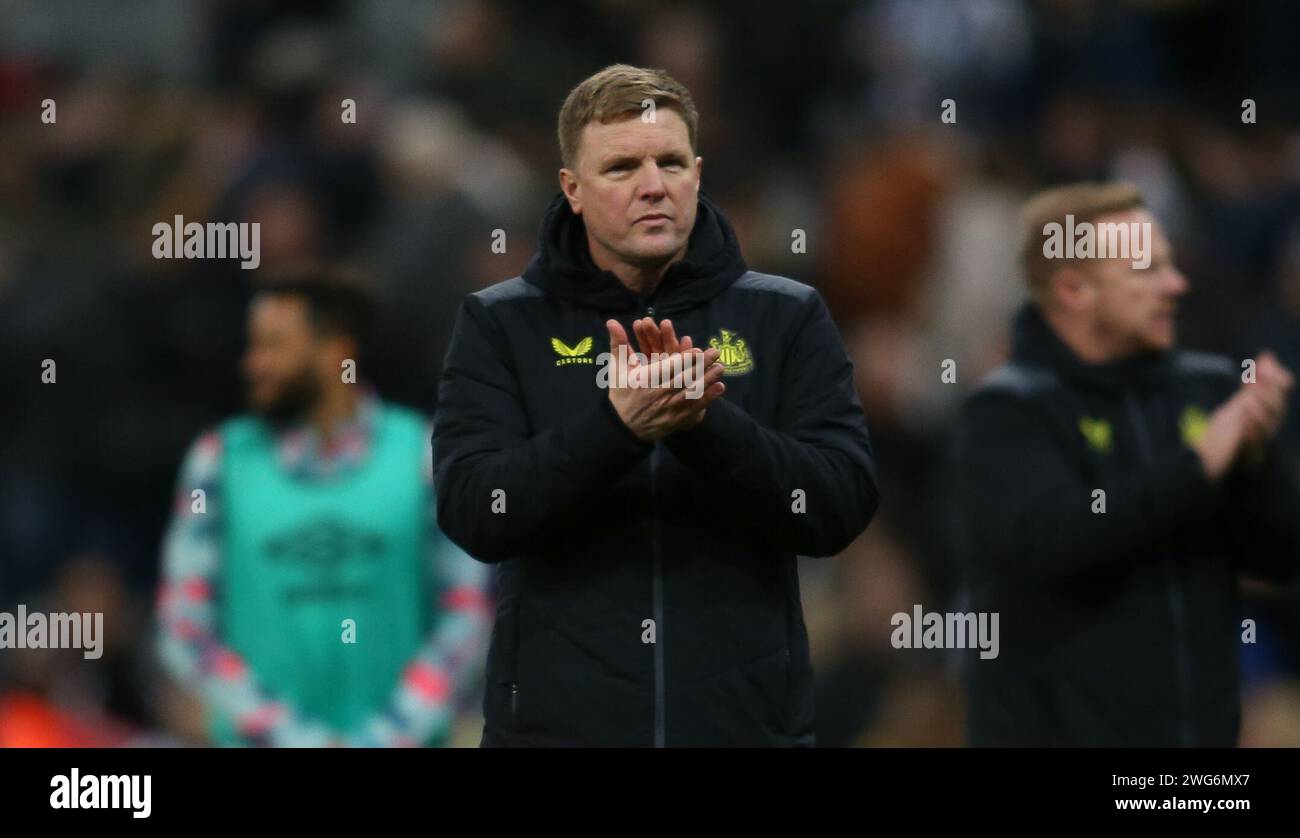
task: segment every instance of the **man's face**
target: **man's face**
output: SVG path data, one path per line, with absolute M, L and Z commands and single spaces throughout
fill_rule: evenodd
M 644 122 L 636 112 L 609 124 L 593 122 L 584 126 L 575 170 L 561 170 L 561 182 L 573 212 L 583 218 L 594 262 L 605 268 L 614 260 L 642 268 L 663 265 L 683 255 L 695 222 L 702 160 L 693 156 L 686 123 L 674 109 L 658 108 L 653 122 Z
M 1171 350 L 1177 341 L 1175 319 L 1180 299 L 1188 290 L 1188 282 L 1173 264 L 1171 247 L 1159 224 L 1146 209 L 1135 209 L 1099 217 L 1093 223 L 1149 224 L 1150 239 L 1143 233 L 1143 244 L 1149 248 L 1150 264 L 1145 268 L 1134 268 L 1132 258 L 1089 259 L 1082 269 L 1092 286 L 1088 307 L 1093 332 L 1105 338 L 1108 344 L 1119 348 L 1123 354 Z
M 285 422 L 297 420 L 315 404 L 321 393 L 317 377 L 318 339 L 312 327 L 307 306 L 303 300 L 289 296 L 259 296 L 250 307 L 248 346 L 243 362 L 250 408 L 256 413 L 274 421 Z

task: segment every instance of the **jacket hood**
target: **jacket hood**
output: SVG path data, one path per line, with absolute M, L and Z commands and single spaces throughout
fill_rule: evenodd
M 557 194 L 546 210 L 541 226 L 537 251 L 523 273 L 523 279 L 546 293 L 582 306 L 610 312 L 632 311 L 653 303 L 659 316 L 696 307 L 719 294 L 747 272 L 733 229 L 719 208 L 702 193 L 698 197 L 697 215 L 684 258 L 670 266 L 655 290 L 648 298 L 640 297 L 625 287 L 613 273 L 597 267 L 590 256 L 585 226 L 581 218 L 573 214 L 563 194 Z
M 1167 380 L 1172 365 L 1172 353 L 1152 351 L 1121 360 L 1099 364 L 1090 364 L 1079 358 L 1053 330 L 1034 305 L 1027 303 L 1017 312 L 1012 325 L 1012 360 L 1047 368 L 1070 380 L 1112 393 L 1119 393 L 1132 388 L 1145 388 Z

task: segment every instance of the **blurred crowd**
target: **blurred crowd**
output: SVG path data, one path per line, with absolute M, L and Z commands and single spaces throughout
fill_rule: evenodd
M 1168 231 L 1193 289 L 1180 319 L 1184 344 L 1245 359 L 1266 346 L 1300 370 L 1300 3 L 1282 0 L 812 0 L 798 4 L 627 0 L 285 0 L 8 0 L 0 4 L 0 583 L 0 609 L 105 611 L 106 654 L 93 662 L 74 652 L 0 651 L 0 743 L 196 743 L 201 726 L 150 653 L 160 543 L 181 454 L 199 432 L 242 408 L 238 369 L 251 276 L 310 258 L 360 269 L 382 304 L 382 329 L 363 374 L 386 398 L 433 412 L 439 368 L 458 303 L 466 293 L 519 273 L 532 253 L 541 212 L 557 188 L 556 112 L 571 86 L 611 62 L 663 67 L 691 89 L 699 110 L 704 189 L 731 218 L 750 266 L 813 284 L 826 296 L 853 357 L 881 471 L 883 509 L 868 531 L 837 560 L 805 560 L 803 593 L 818 680 L 820 745 L 960 745 L 963 701 L 955 672 L 941 653 L 891 649 L 889 616 L 917 604 L 946 610 L 959 594 L 944 522 L 943 467 L 948 427 L 963 395 L 1005 356 L 1008 317 L 1024 296 L 1016 262 L 1018 203 L 1040 186 L 1088 178 L 1134 181 Z M 1245 647 L 1245 744 L 1300 745 L 1300 599 L 1293 593 L 1251 589 L 1247 612 L 1259 621 L 1259 643 Z M 188 220 L 261 222 L 261 267 L 243 272 L 236 261 L 154 260 L 151 227 L 181 214 Z M 1300 404 L 1284 435 L 1300 451 Z M 943 359 L 956 360 L 957 385 L 940 383 Z M 56 383 L 41 382 L 44 359 L 55 361 Z M 55 100 L 56 122 L 42 123 L 43 100 Z M 493 252 L 493 231 L 505 231 L 505 253 Z M 806 253 L 791 248 L 794 230 L 805 232 Z M 342 120 L 345 99 L 355 102 L 355 124 Z M 1243 122 L 1243 99 L 1254 100 L 1254 121 Z M 956 121 L 939 119 L 949 98 Z

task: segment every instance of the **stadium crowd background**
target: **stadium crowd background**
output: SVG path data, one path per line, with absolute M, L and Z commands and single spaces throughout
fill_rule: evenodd
M 433 411 L 441 355 L 461 296 L 520 271 L 532 252 L 541 211 L 556 188 L 555 113 L 571 85 L 613 61 L 663 67 L 691 88 L 700 110 L 704 187 L 735 223 L 749 265 L 816 285 L 827 298 L 853 355 L 882 473 L 883 510 L 867 532 L 837 560 L 804 561 L 804 596 L 817 676 L 821 745 L 948 745 L 962 742 L 962 697 L 953 669 L 941 653 L 890 648 L 890 614 L 951 608 L 956 591 L 941 488 L 945 433 L 961 398 L 1005 353 L 1007 318 L 1023 295 L 1015 260 L 1018 202 L 1041 185 L 1116 177 L 1137 182 L 1167 229 L 1193 287 L 1181 320 L 1184 344 L 1245 358 L 1267 345 L 1300 370 L 1300 3 L 1283 0 L 816 0 L 795 4 L 726 2 L 677 5 L 628 0 L 428 0 L 261 2 L 257 0 L 5 0 L 0 3 L 0 590 L 0 609 L 105 611 L 108 636 L 104 659 L 84 662 L 78 652 L 0 651 L 0 744 L 192 743 L 194 710 L 159 673 L 150 642 L 161 536 L 182 451 L 198 432 L 240 409 L 244 310 L 253 276 L 308 257 L 358 267 L 369 277 L 385 311 L 379 342 L 362 371 L 386 397 Z M 1259 644 L 1244 647 L 1246 713 L 1242 743 L 1300 746 L 1300 598 L 1253 589 L 1246 615 L 1259 619 Z M 153 260 L 151 226 L 179 214 L 189 221 L 260 221 L 262 262 L 255 273 L 228 261 Z M 958 384 L 939 382 L 944 358 L 957 361 Z M 1300 404 L 1284 434 L 1300 450 Z M 44 358 L 57 361 L 57 384 L 40 382 Z M 356 125 L 340 121 L 342 99 L 356 100 Z M 57 123 L 41 124 L 43 99 L 57 101 Z M 945 98 L 956 102 L 956 124 L 939 121 Z M 806 231 L 807 253 L 791 252 L 793 230 Z M 1257 122 L 1242 124 L 1244 98 L 1256 101 Z M 506 231 L 506 253 L 490 249 L 495 229 Z M 475 743 L 472 714 L 459 741 Z

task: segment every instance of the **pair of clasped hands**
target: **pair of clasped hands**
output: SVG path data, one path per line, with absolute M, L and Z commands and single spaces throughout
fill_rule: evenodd
M 613 319 L 607 321 L 612 357 L 610 402 L 627 428 L 641 441 L 652 442 L 661 439 L 676 431 L 694 427 L 702 421 L 709 405 L 725 392 L 725 384 L 721 381 L 724 371 L 716 348 L 701 349 L 694 346 L 689 336 L 678 339 L 671 321 L 666 319 L 657 325 L 651 317 L 643 317 L 632 324 L 637 343 L 646 360 L 638 357 L 623 326 Z M 702 380 L 687 381 L 683 371 L 688 364 L 703 371 Z M 635 386 L 617 387 L 613 382 L 632 381 Z M 647 386 L 650 381 L 662 382 L 661 386 Z

